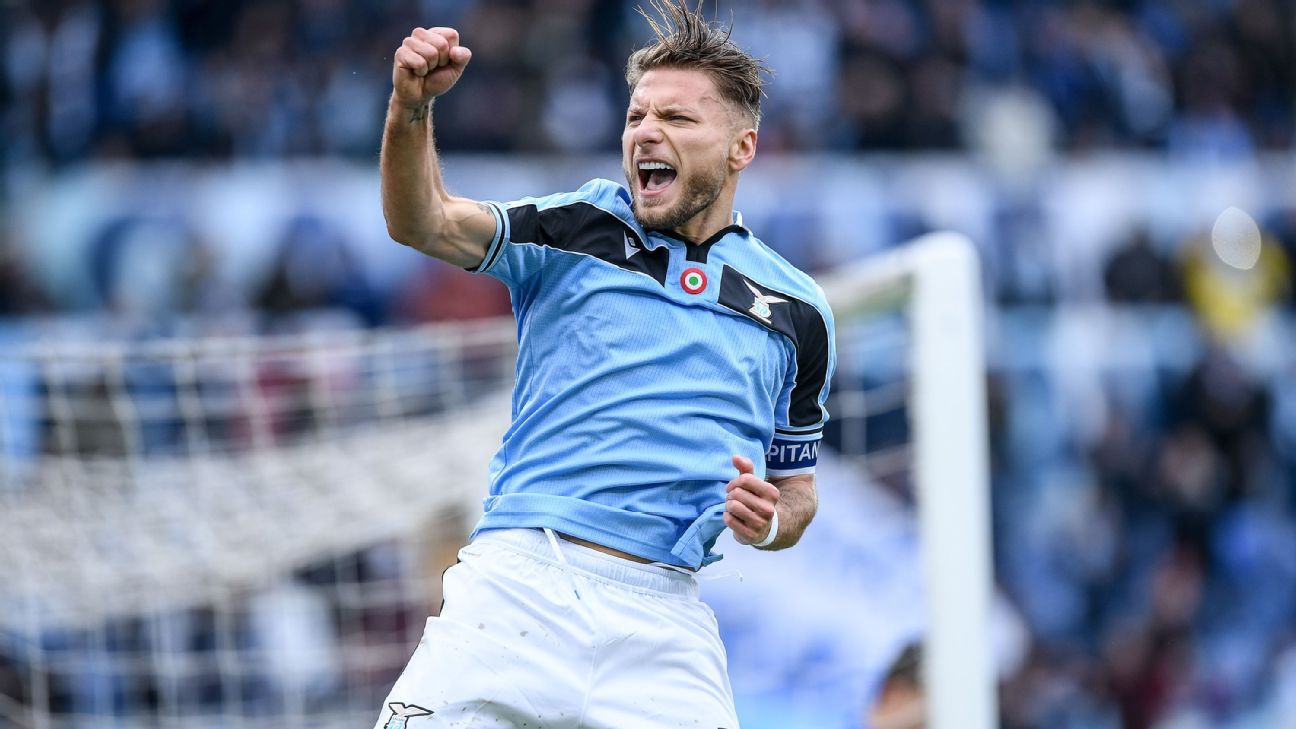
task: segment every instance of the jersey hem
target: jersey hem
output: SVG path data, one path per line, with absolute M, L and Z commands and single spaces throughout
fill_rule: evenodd
M 713 560 L 709 555 L 702 555 L 696 563 L 673 554 L 672 549 L 680 540 L 680 529 L 673 520 L 658 515 L 625 511 L 576 498 L 549 494 L 528 494 L 514 493 L 486 498 L 486 511 L 473 529 L 472 538 L 482 531 L 505 528 L 549 528 L 569 536 L 599 544 L 646 560 L 696 569 Z M 648 535 L 652 542 L 632 537 L 632 533 Z M 611 528 L 601 527 L 599 523 L 608 523 Z M 697 545 L 700 553 L 705 551 L 701 545 Z M 662 549 L 661 544 L 671 545 Z

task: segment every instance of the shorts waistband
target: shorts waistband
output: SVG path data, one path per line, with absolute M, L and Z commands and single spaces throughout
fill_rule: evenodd
M 679 597 L 696 598 L 698 594 L 697 582 L 692 575 L 667 567 L 634 562 L 562 539 L 557 539 L 557 546 L 571 569 L 632 588 Z M 508 528 L 481 531 L 473 541 L 474 544 L 492 544 L 505 547 L 536 560 L 563 567 L 542 529 Z

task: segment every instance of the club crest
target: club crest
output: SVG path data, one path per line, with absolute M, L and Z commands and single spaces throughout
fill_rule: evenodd
M 409 720 L 415 717 L 433 715 L 433 711 L 416 705 L 399 702 L 390 702 L 387 707 L 392 711 L 392 715 L 384 726 L 384 729 L 406 729 Z
M 770 295 L 763 294 L 749 282 L 744 279 L 744 283 L 754 296 L 754 300 L 748 312 L 767 324 L 771 323 L 772 310 L 769 305 L 781 303 L 786 303 L 786 299 Z

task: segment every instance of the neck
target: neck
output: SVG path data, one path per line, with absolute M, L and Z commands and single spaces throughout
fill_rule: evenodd
M 735 186 L 727 183 L 712 204 L 671 232 L 683 239 L 697 244 L 708 239 L 717 232 L 731 224 L 733 219 L 733 202 L 735 195 Z

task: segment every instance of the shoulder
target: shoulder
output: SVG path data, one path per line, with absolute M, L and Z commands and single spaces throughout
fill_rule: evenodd
M 538 197 L 526 197 L 503 204 L 506 208 L 529 207 L 539 210 L 546 210 L 581 205 L 599 209 L 621 218 L 632 217 L 629 191 L 622 186 L 607 179 L 593 179 L 574 191 L 560 192 Z
M 621 230 L 627 227 L 637 232 L 643 241 L 645 234 L 633 215 L 630 194 L 623 186 L 604 179 L 593 179 L 574 191 L 556 193 L 541 197 L 527 197 L 501 204 L 510 221 L 512 232 L 525 237 L 527 231 L 543 228 L 548 235 L 567 235 L 590 226 L 597 228 L 609 227 L 615 230 Z
M 827 322 L 832 323 L 832 314 L 825 292 L 812 277 L 792 264 L 753 234 L 749 238 L 751 245 L 750 256 L 746 267 L 750 275 L 757 277 L 767 286 L 792 296 L 810 305 L 821 314 Z

